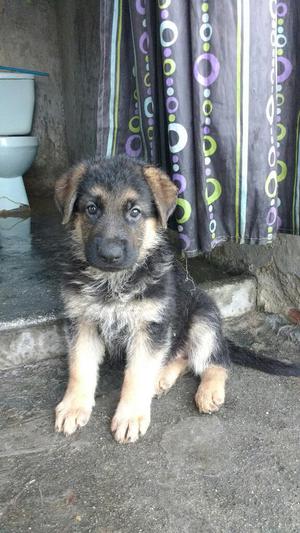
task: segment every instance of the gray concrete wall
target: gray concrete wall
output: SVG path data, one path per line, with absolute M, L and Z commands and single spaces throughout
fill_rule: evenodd
M 57 10 L 58 30 L 61 50 L 62 62 L 64 103 L 66 122 L 66 131 L 68 152 L 71 163 L 94 155 L 96 146 L 97 112 L 98 86 L 100 66 L 100 41 L 99 37 L 100 7 L 100 0 L 59 0 L 56 2 Z
M 33 194 L 49 193 L 55 179 L 68 164 L 65 136 L 65 123 L 63 103 L 61 61 L 58 40 L 55 0 L 0 0 L 0 64 L 46 71 L 50 74 L 49 78 L 36 78 L 36 103 L 32 135 L 36 135 L 39 140 L 39 151 L 36 159 L 26 178 L 26 185 Z
M 282 234 L 278 236 L 277 240 L 271 246 L 261 246 L 239 245 L 228 243 L 223 246 L 216 249 L 210 255 L 210 260 L 215 264 L 221 265 L 228 270 L 236 273 L 247 272 L 251 272 L 257 277 L 258 291 L 258 306 L 266 311 L 287 314 L 289 309 L 294 307 L 300 309 L 300 237 Z

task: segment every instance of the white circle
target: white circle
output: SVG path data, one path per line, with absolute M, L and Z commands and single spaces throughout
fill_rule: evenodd
M 272 234 L 268 234 L 267 238 L 268 240 L 272 240 Z
M 176 41 L 178 37 L 178 29 L 175 23 L 169 20 L 166 20 L 161 23 L 160 28 L 160 41 L 162 46 L 164 47 L 168 47 L 173 45 Z M 168 35 L 170 35 L 171 36 L 169 40 L 164 39 L 163 35 L 165 30 L 169 30 Z
M 271 206 L 274 206 L 275 205 L 275 201 L 273 198 L 270 203 Z
M 146 27 L 147 26 L 147 22 L 146 19 L 143 19 L 142 25 L 144 26 L 142 27 Z
M 206 13 L 202 15 L 202 20 L 205 24 L 206 23 L 209 21 L 209 15 Z
M 179 232 L 182 232 L 183 230 L 183 226 L 179 225 L 178 224 L 177 228 Z
M 210 117 L 206 117 L 205 119 L 205 123 L 206 125 L 210 125 L 211 124 L 211 120 Z
M 149 71 L 149 63 L 146 63 L 146 70 Z
M 179 169 L 179 165 L 178 164 L 174 164 L 173 167 L 173 169 L 176 173 Z
M 169 142 L 169 148 L 171 153 L 177 153 L 184 149 L 187 143 L 188 139 L 188 135 L 187 131 L 183 125 L 178 123 L 172 123 L 168 125 L 168 133 L 172 132 L 172 131 L 176 133 L 178 137 L 178 141 L 173 145 L 170 144 L 170 139 Z
M 278 141 L 277 143 L 277 147 L 279 148 L 280 147 L 280 143 Z
M 209 165 L 211 163 L 211 159 L 209 157 L 205 157 L 205 165 Z
M 211 175 L 211 169 L 210 168 L 206 168 L 205 170 L 205 174 L 208 176 Z
M 275 106 L 274 97 L 275 96 L 271 95 L 268 100 L 267 106 L 266 109 L 266 116 L 268 121 L 270 125 L 272 125 L 274 120 L 274 114 Z
M 146 117 L 149 118 L 153 117 L 153 101 L 152 96 L 148 96 L 144 101 L 144 112 Z
M 209 212 L 212 212 L 213 211 L 213 207 L 211 204 L 209 207 Z
M 200 37 L 202 40 L 202 41 L 206 42 L 210 41 L 212 36 L 213 30 L 211 25 L 207 23 L 206 24 L 202 24 L 200 28 Z
M 280 33 L 283 33 L 284 29 L 282 26 L 279 26 L 277 30 L 279 34 Z
M 277 92 L 281 92 L 282 90 L 282 85 L 278 84 L 280 85 L 277 85 L 277 89 L 276 87 Z
M 174 89 L 171 87 L 170 86 L 167 90 L 167 94 L 168 96 L 172 96 L 174 93 Z
M 210 94 L 210 89 L 206 88 L 203 93 L 205 98 L 209 98 L 209 97 L 211 93 Z

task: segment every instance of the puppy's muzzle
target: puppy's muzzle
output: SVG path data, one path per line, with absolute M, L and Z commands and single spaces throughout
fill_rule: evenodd
M 97 238 L 96 241 L 97 254 L 100 260 L 104 263 L 108 265 L 115 265 L 122 264 L 124 260 L 125 252 L 125 244 L 122 240 L 110 239 L 105 239 Z

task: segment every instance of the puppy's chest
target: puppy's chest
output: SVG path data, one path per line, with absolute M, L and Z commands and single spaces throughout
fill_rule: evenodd
M 133 332 L 137 330 L 140 326 L 139 322 L 136 318 L 134 312 L 130 312 L 129 305 L 127 308 L 120 305 L 105 305 L 99 308 L 98 319 L 98 323 L 99 333 L 104 341 L 109 351 L 115 351 L 116 349 L 124 348 L 127 344 L 132 335 Z
M 149 323 L 156 322 L 161 322 L 163 307 L 161 302 L 150 299 L 144 300 L 135 300 L 126 303 L 116 301 L 116 302 L 97 304 L 95 303 L 87 307 L 86 312 L 87 317 L 98 323 L 99 332 L 109 351 L 119 350 L 125 348 L 132 337 L 134 335 L 145 329 Z

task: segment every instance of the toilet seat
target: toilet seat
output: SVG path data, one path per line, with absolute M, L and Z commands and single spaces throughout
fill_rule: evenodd
M 7 148 L 30 147 L 34 147 L 38 146 L 38 138 L 34 136 L 0 136 L 0 148 L 3 147 Z

